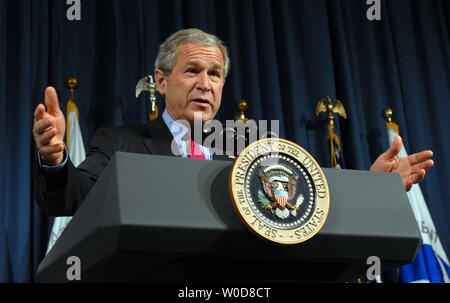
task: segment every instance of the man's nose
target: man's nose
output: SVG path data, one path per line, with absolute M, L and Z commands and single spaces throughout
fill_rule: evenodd
M 197 88 L 204 91 L 210 91 L 211 89 L 211 83 L 208 75 L 207 72 L 203 72 L 199 74 L 197 85 Z

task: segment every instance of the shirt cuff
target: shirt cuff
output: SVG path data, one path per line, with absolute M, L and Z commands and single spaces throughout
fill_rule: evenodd
M 54 166 L 50 166 L 42 164 L 41 162 L 39 150 L 37 150 L 39 167 L 40 169 L 41 177 L 43 181 L 45 190 L 47 193 L 51 193 L 58 192 L 64 190 L 66 183 L 67 168 L 68 156 L 68 150 L 64 143 L 64 149 L 65 147 L 63 161 L 61 164 Z

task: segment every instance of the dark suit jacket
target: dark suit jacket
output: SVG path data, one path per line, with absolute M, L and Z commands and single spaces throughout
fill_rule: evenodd
M 105 128 L 99 129 L 95 134 L 92 140 L 91 146 L 86 155 L 86 159 L 76 169 L 69 158 L 63 172 L 63 178 L 54 179 L 50 176 L 45 176 L 40 169 L 36 153 L 35 160 L 33 166 L 33 179 L 35 196 L 40 207 L 48 214 L 52 216 L 72 216 L 81 204 L 86 196 L 97 180 L 113 155 L 117 151 L 145 154 L 152 154 L 174 156 L 171 150 L 171 144 L 173 137 L 170 131 L 167 127 L 163 119 L 160 117 L 155 120 L 142 125 L 121 127 Z M 229 160 L 228 156 L 218 156 L 214 155 L 212 159 L 219 160 Z

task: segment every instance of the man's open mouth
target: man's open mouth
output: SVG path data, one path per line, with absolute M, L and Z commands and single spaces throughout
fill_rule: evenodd
M 209 101 L 205 99 L 195 99 L 192 101 L 205 104 L 209 104 Z

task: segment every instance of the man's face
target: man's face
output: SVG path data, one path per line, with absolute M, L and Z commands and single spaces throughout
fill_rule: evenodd
M 223 55 L 219 47 L 213 47 L 190 43 L 184 43 L 178 46 L 175 64 L 170 75 L 164 75 L 164 72 L 158 69 L 154 72 L 158 91 L 165 96 L 166 108 L 169 114 L 176 120 L 186 120 L 192 124 L 194 120 L 194 113 L 201 113 L 203 122 L 213 119 L 220 106 L 223 86 L 225 82 L 225 67 Z

